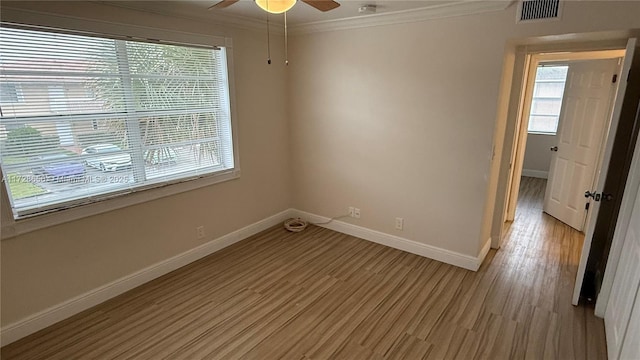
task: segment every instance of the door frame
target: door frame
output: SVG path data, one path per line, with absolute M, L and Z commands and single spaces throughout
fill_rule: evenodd
M 611 298 L 611 294 L 616 276 L 621 276 L 618 271 L 619 261 L 621 257 L 623 248 L 625 244 L 628 231 L 631 222 L 631 218 L 640 188 L 640 141 L 636 141 L 629 173 L 622 196 L 622 201 L 617 221 L 607 264 L 600 293 L 597 298 L 594 312 L 596 316 L 605 318 L 605 334 L 607 338 L 607 344 L 611 344 L 614 339 L 610 339 L 609 323 L 605 317 Z M 627 336 L 626 332 L 622 334 L 622 346 L 617 350 L 620 355 L 625 340 Z M 635 303 L 640 303 L 640 295 L 636 295 Z M 608 347 L 608 351 L 611 351 L 611 347 Z
M 516 127 L 511 156 L 511 168 L 508 176 L 506 205 L 503 222 L 514 221 L 517 204 L 526 148 L 529 118 L 537 68 L 542 63 L 566 63 L 578 61 L 613 59 L 624 57 L 625 49 L 617 49 L 613 50 L 599 50 L 568 52 L 564 51 L 550 52 L 531 52 L 526 55 L 525 66 L 525 75 L 521 90 L 524 95 L 521 98 L 516 120 Z M 606 142 L 603 138 L 599 151 L 595 174 L 599 174 L 602 163 L 602 157 Z M 607 123 L 604 128 L 607 129 L 611 119 L 613 107 L 613 100 L 618 89 L 610 94 Z M 582 229 L 586 229 L 591 218 L 589 212 Z M 597 177 L 595 175 L 591 181 L 592 187 Z M 600 135 L 604 137 L 606 131 Z
M 618 220 L 615 229 L 608 261 L 604 275 L 602 286 L 595 305 L 595 312 L 596 316 L 604 317 L 609 300 L 613 284 L 617 271 L 618 261 L 621 255 L 628 228 L 630 223 L 635 200 L 640 190 L 640 141 L 636 141 L 636 145 L 632 159 L 630 170 L 622 197 L 622 202 L 620 210 L 618 214 Z

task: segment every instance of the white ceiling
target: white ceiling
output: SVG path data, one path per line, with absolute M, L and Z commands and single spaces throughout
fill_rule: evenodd
M 403 12 L 420 9 L 441 7 L 472 2 L 483 2 L 487 0 L 449 0 L 445 1 L 429 0 L 415 0 L 411 1 L 401 0 L 337 0 L 342 6 L 327 12 L 321 12 L 300 1 L 287 13 L 287 22 L 292 25 L 296 25 L 342 19 L 367 16 L 358 13 L 359 7 L 369 4 L 377 5 L 377 14 Z M 203 19 L 219 17 L 254 19 L 262 22 L 266 20 L 266 13 L 259 8 L 252 0 L 241 0 L 228 8 L 207 10 L 212 5 L 219 0 L 204 1 L 200 0 L 183 0 L 181 1 L 102 1 L 108 4 L 164 14 Z M 282 23 L 283 15 L 270 15 L 270 21 Z

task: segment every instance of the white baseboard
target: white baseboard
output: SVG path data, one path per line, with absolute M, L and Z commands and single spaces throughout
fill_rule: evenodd
M 487 255 L 491 248 L 492 243 L 492 239 L 490 236 L 481 250 L 478 256 L 478 268 L 480 267 Z
M 544 171 L 528 169 L 522 169 L 522 176 L 529 177 L 539 178 L 548 179 L 548 171 Z
M 333 220 L 327 224 L 319 225 L 321 226 L 336 231 L 394 248 L 463 268 L 474 271 L 477 271 L 489 250 L 491 242 L 486 243 L 479 255 L 475 257 L 459 253 L 389 234 L 366 228 L 337 220 Z M 328 222 L 329 218 L 294 209 L 292 215 L 316 223 Z
M 293 210 L 288 209 L 240 229 L 210 241 L 197 247 L 131 274 L 42 311 L 4 327 L 0 331 L 0 344 L 4 346 L 81 312 L 134 288 L 202 258 L 282 222 L 288 218 L 292 217 Z
M 195 248 L 131 274 L 18 321 L 0 329 L 0 345 L 4 346 L 81 312 L 143 284 L 211 254 L 277 224 L 291 217 L 299 217 L 307 219 L 313 222 L 326 222 L 328 218 L 294 209 L 288 209 L 228 234 L 212 240 Z M 473 271 L 477 271 L 490 249 L 491 240 L 487 241 L 477 257 L 467 255 L 436 247 L 340 221 L 334 221 L 322 226 L 329 229 L 436 260 Z

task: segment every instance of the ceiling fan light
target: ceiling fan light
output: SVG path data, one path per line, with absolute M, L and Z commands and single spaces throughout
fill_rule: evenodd
M 283 13 L 291 9 L 295 4 L 297 0 L 255 0 L 255 3 L 263 10 L 273 14 L 278 14 Z

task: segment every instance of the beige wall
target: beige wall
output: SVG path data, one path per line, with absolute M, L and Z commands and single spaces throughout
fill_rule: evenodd
M 342 215 L 348 205 L 362 208 L 362 218 L 353 223 L 461 253 L 476 256 L 484 238 L 482 225 L 491 195 L 488 184 L 499 89 L 507 40 L 539 35 L 640 28 L 639 2 L 566 2 L 562 22 L 515 25 L 515 8 L 500 12 L 406 24 L 302 35 L 291 39 L 288 71 L 278 61 L 266 66 L 263 31 L 233 30 L 198 21 L 172 18 L 84 2 L 61 4 L 21 2 L 10 6 L 32 8 L 38 11 L 63 13 L 76 17 L 232 37 L 234 44 L 236 97 L 241 178 L 224 183 L 44 229 L 1 241 L 2 325 L 7 325 L 204 243 L 195 239 L 195 226 L 205 225 L 208 239 L 223 235 L 292 206 L 325 216 Z M 405 217 L 405 230 L 397 233 L 393 228 L 395 217 Z
M 221 29 L 209 24 L 145 14 L 83 2 L 74 2 L 68 6 L 39 3 L 38 10 L 61 12 L 77 16 L 212 35 L 229 36 L 233 38 L 235 66 L 236 114 L 233 120 L 238 122 L 238 132 L 241 175 L 238 179 L 95 216 L 90 217 L 1 241 L 1 263 L 2 325 L 4 326 L 193 248 L 207 241 L 248 225 L 289 208 L 291 204 L 290 188 L 289 143 L 285 95 L 287 74 L 282 64 L 266 65 L 263 32 Z M 207 239 L 196 240 L 195 226 L 204 225 Z M 272 44 L 275 55 L 282 52 L 280 46 Z M 3 20 L 6 20 L 6 3 L 3 1 Z M 31 7 L 31 2 L 13 6 Z
M 361 220 L 346 219 L 354 224 L 476 257 L 489 235 L 496 179 L 489 184 L 490 172 L 495 175 L 491 160 L 499 90 L 506 45 L 515 46 L 521 39 L 546 35 L 620 30 L 640 27 L 640 2 L 591 2 L 565 2 L 563 21 L 515 25 L 515 6 L 505 11 L 422 22 L 301 35 L 292 39 L 290 101 L 295 194 L 294 207 L 324 216 L 342 215 L 348 205 L 362 209 Z M 405 231 L 394 230 L 394 217 L 404 217 Z
M 523 170 L 530 170 L 548 172 L 550 167 L 552 153 L 549 149 L 557 144 L 555 135 L 533 134 L 528 134 L 523 166 Z

